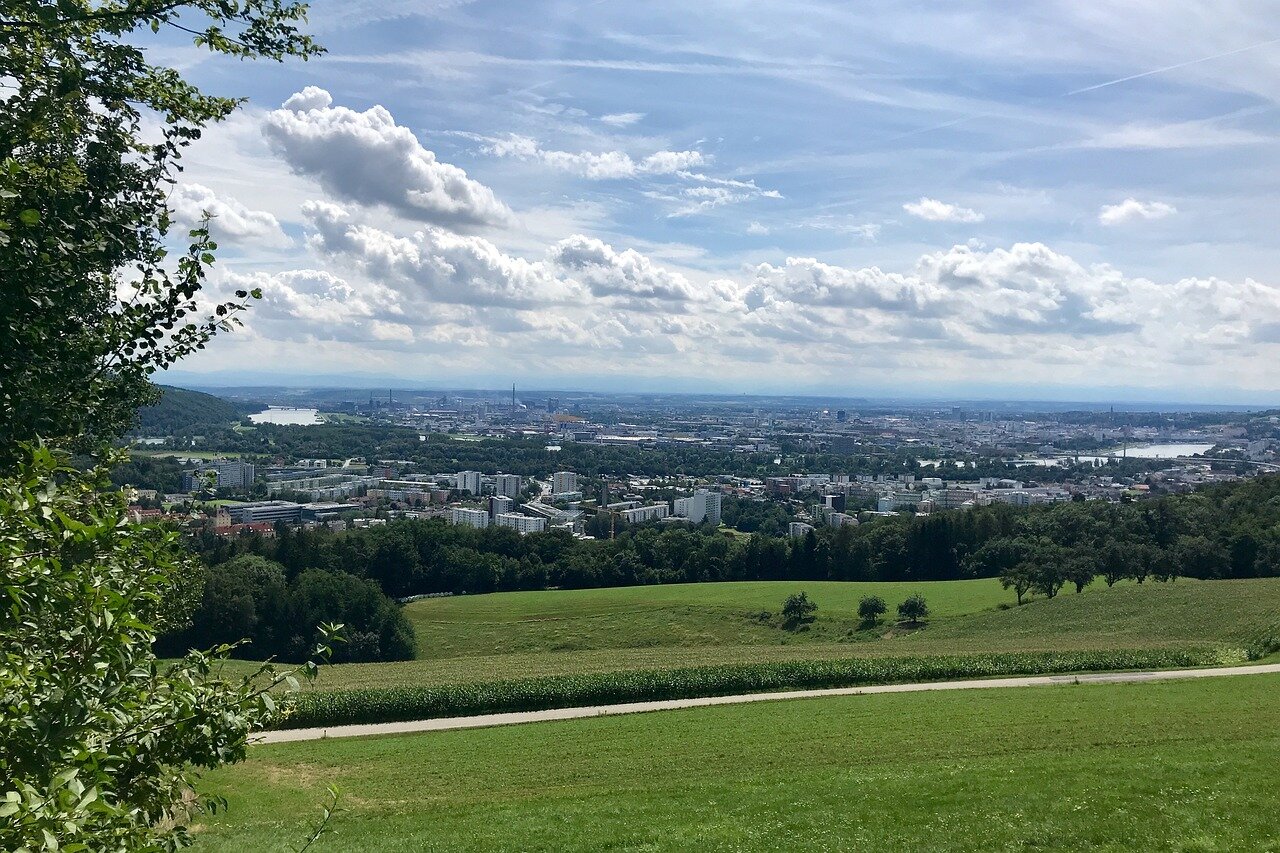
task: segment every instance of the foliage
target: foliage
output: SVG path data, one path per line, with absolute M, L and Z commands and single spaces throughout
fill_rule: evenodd
M 399 606 L 385 595 L 375 583 L 340 571 L 309 570 L 289 580 L 280 564 L 254 555 L 244 555 L 206 571 L 202 596 L 188 627 L 162 640 L 161 648 L 177 652 L 225 643 L 238 644 L 234 655 L 249 659 L 275 658 L 287 661 L 304 661 L 321 638 L 316 626 L 329 623 L 343 623 L 345 641 L 332 656 L 334 663 L 413 659 L 415 648 L 413 631 Z
M 898 617 L 911 623 L 921 623 L 929 614 L 929 609 L 924 597 L 919 594 L 913 594 L 897 606 Z
M 199 432 L 207 428 L 224 426 L 245 416 L 266 409 L 265 405 L 234 402 L 210 394 L 169 386 L 161 385 L 156 388 L 157 399 L 154 403 L 141 409 L 138 414 L 137 433 L 148 436 L 166 436 Z
M 292 728 L 395 721 L 757 692 L 784 689 L 810 689 L 1008 675 L 1167 668 L 1239 662 L 1244 656 L 1240 652 L 1201 648 L 1183 649 L 1013 653 L 809 660 L 572 675 L 436 686 L 413 686 L 300 693 L 296 711 L 281 722 L 283 727 Z
M 229 650 L 225 645 L 211 653 L 192 652 L 175 663 L 160 665 L 151 649 L 157 628 L 181 623 L 190 609 L 189 587 L 195 568 L 176 546 L 176 535 L 155 526 L 129 525 L 123 495 L 109 490 L 103 468 L 81 473 L 42 447 L 10 477 L 0 480 L 0 561 L 6 568 L 0 582 L 7 605 L 0 612 L 0 785 L 0 849 L 154 850 L 175 848 L 186 840 L 181 822 L 193 813 L 217 806 L 216 801 L 186 801 L 192 769 L 218 766 L 244 757 L 247 734 L 278 719 L 280 710 L 267 691 L 293 677 L 264 665 L 233 685 L 211 676 L 211 668 Z
M 134 43 L 138 32 L 168 27 L 192 33 L 198 46 L 243 59 L 312 55 L 319 49 L 297 29 L 306 7 L 288 0 L 32 0 L 0 6 L 0 80 L 8 81 L 0 130 L 0 371 L 0 471 L 21 459 L 18 443 L 39 438 L 85 450 L 128 429 L 141 405 L 155 400 L 149 377 L 203 346 L 214 333 L 231 327 L 250 294 L 245 291 L 205 312 L 196 301 L 217 247 L 203 224 L 189 232 L 189 246 L 173 261 L 167 256 L 172 222 L 168 201 L 182 149 L 198 138 L 202 127 L 227 117 L 237 101 L 203 94 L 172 69 L 150 63 L 143 48 Z M 162 117 L 159 141 L 144 141 L 144 112 Z
M 887 611 L 887 605 L 883 598 L 876 595 L 863 597 L 859 602 L 858 611 L 859 618 L 864 624 L 873 625 L 879 622 L 881 618 Z
M 812 622 L 814 618 L 814 614 L 818 608 L 816 603 L 810 600 L 804 591 L 790 595 L 784 600 L 781 611 L 785 625 L 788 629 L 793 630 Z

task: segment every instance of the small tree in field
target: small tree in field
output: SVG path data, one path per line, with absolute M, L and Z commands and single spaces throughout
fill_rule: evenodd
M 859 604 L 858 613 L 863 624 L 873 625 L 879 622 L 881 617 L 887 612 L 887 606 L 883 598 L 876 596 L 867 596 L 862 598 Z
M 915 594 L 898 605 L 897 611 L 900 619 L 915 624 L 923 622 L 929 614 L 929 609 L 923 595 Z
M 793 630 L 800 626 L 810 624 L 815 619 L 813 615 L 817 608 L 816 604 L 808 598 L 803 591 L 787 597 L 783 603 L 782 612 L 784 624 L 789 630 Z

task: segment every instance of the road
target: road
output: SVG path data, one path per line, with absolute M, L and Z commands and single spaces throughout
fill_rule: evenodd
M 1142 682 L 1165 680 L 1280 673 L 1280 664 L 1256 665 L 1199 669 L 1017 677 L 931 682 L 719 696 L 494 714 L 388 723 L 272 731 L 255 736 L 254 742 L 270 744 L 327 738 L 410 733 L 486 727 L 745 703 L 807 698 L 931 691 L 1046 686 L 1055 685 Z

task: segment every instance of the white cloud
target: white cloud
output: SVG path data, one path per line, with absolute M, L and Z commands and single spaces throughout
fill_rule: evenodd
M 958 206 L 927 197 L 923 197 L 917 202 L 911 202 L 903 204 L 903 210 L 916 217 L 930 221 L 969 223 L 978 223 L 984 220 L 984 215 L 972 209 Z
M 648 175 L 666 175 L 706 164 L 706 159 L 701 152 L 694 150 L 681 151 L 659 150 L 636 160 L 623 151 L 589 152 L 573 152 L 543 149 L 532 137 L 512 135 L 490 141 L 482 150 L 494 156 L 541 162 L 563 172 L 594 180 L 622 179 Z
M 268 113 L 263 123 L 266 137 L 294 171 L 316 179 L 326 191 L 343 200 L 387 207 L 409 219 L 457 228 L 509 223 L 512 214 L 487 186 L 469 178 L 463 169 L 437 160 L 435 154 L 422 146 L 411 130 L 397 124 L 389 111 L 378 105 L 360 113 L 344 107 L 331 107 L 331 96 L 321 88 L 309 87 L 285 101 L 284 108 Z
M 640 121 L 645 117 L 645 113 L 633 112 L 628 112 L 624 113 L 619 113 L 602 115 L 599 119 L 602 123 L 617 127 L 624 127 L 632 125 Z
M 1155 220 L 1167 217 L 1177 212 L 1176 207 L 1162 202 L 1143 202 L 1133 198 L 1127 198 L 1121 203 L 1110 205 L 1104 205 L 1099 212 L 1098 219 L 1101 224 L 1107 226 L 1113 226 L 1139 220 Z
M 207 214 L 212 218 L 209 224 L 210 233 L 216 241 L 227 239 L 257 243 L 264 246 L 281 248 L 290 246 L 293 242 L 283 231 L 276 217 L 269 212 L 249 209 L 233 197 L 220 197 L 203 184 L 192 183 L 177 186 L 170 199 L 176 221 L 187 228 L 195 228 Z
M 753 220 L 746 226 L 746 233 L 755 236 L 762 236 L 770 234 L 770 229 L 766 226 L 758 221 Z

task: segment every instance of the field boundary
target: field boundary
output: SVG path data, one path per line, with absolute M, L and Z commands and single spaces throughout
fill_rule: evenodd
M 275 728 L 307 728 L 338 725 L 388 723 L 424 719 L 695 698 L 789 690 L 845 688 L 874 685 L 948 681 L 956 679 L 1010 677 L 1080 673 L 1168 670 L 1243 664 L 1248 659 L 1243 648 L 1199 647 L 1187 648 L 965 654 L 797 660 L 551 676 L 432 686 L 419 685 L 306 692 L 290 696 Z
M 942 681 L 715 696 L 504 713 L 386 723 L 292 729 L 266 732 L 253 736 L 252 744 L 272 744 L 334 738 L 401 734 L 492 727 L 530 723 L 567 720 L 768 701 L 913 692 L 1142 682 L 1267 674 L 1280 674 L 1280 663 L 1242 666 L 1134 672 L 1059 674 L 1052 675 Z

